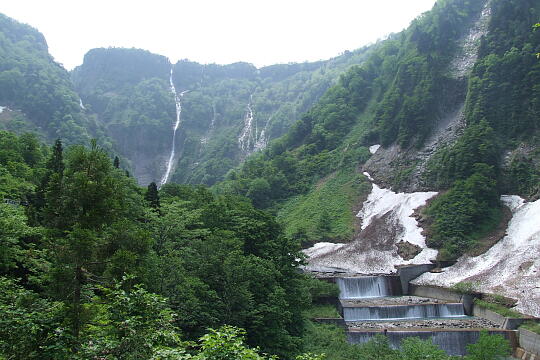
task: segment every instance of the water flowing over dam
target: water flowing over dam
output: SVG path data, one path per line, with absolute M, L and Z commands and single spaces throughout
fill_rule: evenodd
M 368 276 L 364 277 L 352 277 L 338 278 L 336 281 L 340 291 L 340 299 L 353 299 L 366 298 L 383 297 L 397 295 L 393 290 L 393 288 L 390 277 L 380 276 Z
M 339 308 L 345 325 L 347 329 L 347 338 L 349 343 L 362 344 L 367 342 L 377 335 L 383 335 L 387 337 L 390 344 L 393 348 L 400 348 L 402 340 L 411 337 L 416 337 L 426 340 L 430 340 L 449 355 L 456 356 L 462 356 L 467 354 L 467 345 L 477 342 L 482 329 L 486 329 L 490 334 L 500 334 L 511 340 L 514 335 L 510 330 L 498 329 L 496 325 L 487 320 L 465 315 L 465 308 L 462 302 L 407 295 L 402 294 L 407 291 L 408 287 L 403 287 L 403 278 L 399 275 L 364 276 L 357 274 L 351 274 L 346 276 L 333 278 L 340 290 L 339 299 Z M 416 276 L 422 272 L 416 268 Z M 426 271 L 430 267 L 426 267 L 422 271 Z
M 401 305 L 372 306 L 362 307 L 348 307 L 344 308 L 344 317 L 346 321 L 388 320 L 405 319 L 409 320 L 414 319 L 443 318 L 448 318 L 465 317 L 463 305 L 460 303 L 439 303 L 435 304 L 423 304 Z

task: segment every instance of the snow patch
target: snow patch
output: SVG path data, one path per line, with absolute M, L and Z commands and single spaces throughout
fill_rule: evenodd
M 372 182 L 374 182 L 374 180 L 368 172 L 363 172 L 363 176 L 364 175 Z
M 314 257 L 322 255 L 339 249 L 345 245 L 346 244 L 340 244 L 324 242 L 320 242 L 322 243 L 317 243 L 312 247 L 304 250 L 303 252 L 309 257 Z
M 517 310 L 533 316 L 540 316 L 540 259 L 538 255 L 540 251 L 540 200 L 529 203 L 517 196 L 502 196 L 501 200 L 513 210 L 513 217 L 509 223 L 506 236 L 485 253 L 476 257 L 462 256 L 455 265 L 445 269 L 444 273 L 426 273 L 412 283 L 424 285 L 433 285 L 449 287 L 461 282 L 472 282 L 478 291 L 500 294 L 518 299 Z
M 81 110 L 85 110 L 86 109 L 84 105 L 83 104 L 81 97 L 79 100 L 79 105 L 81 109 Z
M 7 108 L 4 106 L 0 106 L 0 115 L 4 110 L 5 109 Z
M 396 220 L 401 224 L 404 229 L 400 240 L 405 240 L 415 245 L 425 248 L 425 237 L 421 234 L 422 230 L 418 225 L 416 219 L 412 217 L 415 209 L 425 205 L 428 200 L 437 194 L 436 192 L 396 193 L 388 189 L 383 189 L 373 183 L 372 191 L 365 202 L 362 209 L 356 216 L 362 218 L 362 230 L 366 229 L 373 219 L 378 218 L 391 211 L 396 216 Z
M 380 144 L 375 144 L 377 145 L 373 145 L 369 147 L 369 150 L 371 154 L 375 154 L 377 151 L 381 146 Z
M 320 243 L 303 251 L 309 258 L 306 270 L 317 271 L 322 268 L 338 268 L 346 271 L 367 274 L 386 274 L 395 272 L 396 265 L 413 264 L 425 264 L 436 258 L 437 251 L 427 247 L 422 231 L 413 215 L 415 209 L 426 204 L 427 201 L 438 193 L 434 192 L 396 193 L 388 189 L 383 189 L 373 183 L 372 191 L 363 205 L 362 210 L 356 215 L 362 219 L 362 232 L 349 244 L 338 244 Z M 400 242 L 408 242 L 418 246 L 423 250 L 411 260 L 405 260 L 399 256 L 396 244 Z M 373 180 L 368 173 L 364 173 L 371 181 Z

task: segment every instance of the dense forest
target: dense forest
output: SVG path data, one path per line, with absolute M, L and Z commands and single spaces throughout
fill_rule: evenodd
M 1 327 L 0 353 L 9 358 L 93 358 L 110 354 L 116 358 L 149 358 L 168 349 L 185 348 L 184 342 L 201 337 L 209 327 L 217 328 L 224 324 L 247 329 L 247 343 L 269 353 L 289 357 L 301 350 L 302 321 L 301 310 L 310 304 L 310 281 L 298 272 L 299 246 L 283 236 L 280 227 L 271 216 L 254 208 L 246 199 L 227 196 L 214 196 L 205 188 L 170 184 L 158 191 L 152 183 L 145 192 L 123 171 L 115 167 L 107 154 L 94 142 L 88 147 L 78 145 L 64 149 L 59 139 L 51 149 L 42 145 L 32 136 L 16 136 L 3 131 L 0 135 L 0 164 L 2 171 L 2 197 L 9 202 L 1 203 L 1 307 L 4 314 Z M 237 335 L 237 330 L 224 328 L 224 336 Z

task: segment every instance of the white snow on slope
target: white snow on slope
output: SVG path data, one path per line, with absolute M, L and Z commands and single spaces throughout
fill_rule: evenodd
M 504 196 L 500 199 L 513 211 L 513 216 L 509 224 L 505 237 L 485 253 L 476 257 L 464 256 L 460 258 L 456 264 L 448 268 L 442 273 L 426 273 L 414 281 L 415 284 L 432 285 L 449 287 L 459 282 L 472 282 L 478 291 L 495 293 L 514 298 L 518 300 L 517 310 L 533 316 L 540 316 L 540 200 L 526 204 L 519 196 Z
M 437 194 L 436 192 L 396 193 L 388 189 L 382 189 L 373 183 L 372 191 L 357 216 L 362 219 L 362 231 L 351 243 L 332 247 L 327 243 L 316 244 L 312 248 L 304 250 L 309 258 L 306 270 L 319 271 L 324 268 L 339 269 L 345 271 L 366 274 L 388 274 L 396 271 L 395 266 L 405 264 L 426 264 L 436 257 L 437 251 L 426 247 L 425 241 L 417 222 L 412 216 L 416 208 L 425 205 L 426 201 Z M 399 256 L 396 244 L 403 241 L 419 246 L 422 251 L 410 260 L 405 260 Z M 364 174 L 372 181 L 368 173 Z
M 0 106 L 0 115 L 4 110 L 5 109 L 7 108 L 4 106 Z
M 378 144 L 375 144 L 377 145 L 373 145 L 369 147 L 369 150 L 371 154 L 375 154 L 380 147 L 382 145 Z

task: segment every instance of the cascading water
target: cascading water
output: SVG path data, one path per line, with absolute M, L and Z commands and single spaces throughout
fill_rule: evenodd
M 206 134 L 200 140 L 200 141 L 202 145 L 206 145 L 208 142 L 214 130 L 217 117 L 216 105 L 214 104 L 212 104 L 212 108 L 213 114 L 209 129 L 208 130 Z
M 241 150 L 245 152 L 249 152 L 253 143 L 253 121 L 254 119 L 252 107 L 252 95 L 250 95 L 250 100 L 247 106 L 247 111 L 244 120 L 244 126 L 240 135 L 238 139 L 239 146 Z
M 345 321 L 361 321 L 384 320 L 405 320 L 435 318 L 450 318 L 465 317 L 463 303 L 438 303 L 436 304 L 393 305 L 381 306 L 355 307 L 347 307 L 343 309 Z
M 175 155 L 175 150 L 176 134 L 180 124 L 181 114 L 181 99 L 187 91 L 184 91 L 178 94 L 174 85 L 173 78 L 173 70 L 171 67 L 170 76 L 170 87 L 171 91 L 174 95 L 176 110 L 176 121 L 173 129 L 173 133 L 171 151 L 169 158 L 166 164 L 166 170 L 160 182 L 160 187 L 167 183 L 172 169 Z
M 388 277 L 380 276 L 369 276 L 365 277 L 337 278 L 337 284 L 340 290 L 340 299 L 355 299 L 390 296 L 393 295 L 391 285 Z
M 254 150 L 257 151 L 263 150 L 267 146 L 268 142 L 268 138 L 267 133 L 268 127 L 274 115 L 273 115 L 268 118 L 268 119 L 264 127 L 260 133 L 256 132 L 257 138 L 254 146 Z

